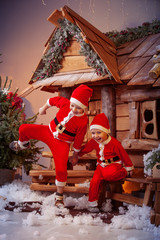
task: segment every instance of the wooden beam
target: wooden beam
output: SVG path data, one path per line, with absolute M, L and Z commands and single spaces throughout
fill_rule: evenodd
M 144 197 L 143 204 L 147 206 L 152 206 L 152 204 L 154 193 L 152 189 L 152 183 L 148 184 L 147 184 Z
M 94 171 L 80 170 L 69 170 L 67 171 L 68 177 L 92 177 L 94 173 Z M 54 170 L 31 170 L 29 173 L 30 176 L 41 176 L 39 175 L 46 176 L 54 176 L 52 177 L 56 176 L 56 171 Z
M 114 193 L 108 192 L 107 190 L 106 194 L 106 198 L 113 199 L 111 200 L 116 200 L 121 202 L 125 202 L 125 203 L 137 205 L 142 206 L 143 204 L 143 198 L 140 198 L 132 196 L 128 194 Z
M 31 93 L 31 92 L 35 90 L 35 88 L 31 85 L 30 85 L 18 94 L 19 97 L 25 97 Z M 37 88 L 39 88 L 38 86 Z
M 128 89 L 124 87 L 123 86 L 123 90 L 122 88 L 118 88 L 116 91 L 116 95 L 117 99 L 116 100 L 123 102 L 141 101 L 146 101 L 157 99 L 159 99 L 160 95 L 160 89 L 154 89 L 149 88 L 145 89 L 146 88 L 140 89 Z
M 132 177 L 130 178 L 125 178 L 125 181 L 133 182 L 138 183 L 145 183 L 145 184 L 149 183 L 147 179 L 148 178 L 136 178 Z
M 150 151 L 154 148 L 157 148 L 160 143 L 160 141 L 153 140 L 147 139 L 124 139 L 122 143 L 122 144 L 124 148 L 130 150 L 128 149 L 132 150 L 130 149 L 135 150 L 141 150 Z
M 155 218 L 155 226 L 157 226 L 157 228 L 160 224 L 160 214 L 158 213 L 156 213 Z
M 32 183 L 30 186 L 31 191 L 32 190 L 43 191 L 56 192 L 57 190 L 57 186 L 55 185 L 45 185 L 36 183 Z M 65 186 L 64 188 L 64 192 L 80 193 L 88 194 L 89 190 L 89 188 L 85 187 L 79 187 Z
M 129 138 L 134 138 L 132 139 L 139 138 L 140 138 L 140 133 L 139 128 L 140 124 L 139 113 L 139 103 L 137 102 L 130 102 L 132 103 L 128 103 L 129 110 L 129 114 L 130 128 L 130 134 Z
M 74 18 L 72 16 L 65 8 L 66 7 L 62 8 L 61 7 L 62 13 L 62 15 L 69 21 L 73 24 L 75 24 Z
M 69 183 L 76 184 L 83 184 L 84 182 L 92 179 L 92 175 L 91 177 L 87 177 L 88 176 L 84 177 L 75 177 L 77 178 L 72 177 L 68 177 L 67 180 L 67 184 L 71 184 Z M 47 183 L 55 183 L 55 177 L 44 177 L 44 175 L 42 179 L 39 179 L 39 177 L 32 177 L 32 183 L 40 183 L 38 184 Z
M 102 112 L 105 113 L 105 114 L 108 118 L 110 126 L 112 136 L 116 137 L 116 122 L 115 118 L 116 114 L 116 108 L 115 101 L 116 103 L 115 92 L 114 87 L 110 86 L 103 86 L 101 89 L 102 108 Z
M 61 11 L 60 11 L 56 9 L 48 18 L 47 20 L 51 22 L 53 24 L 58 27 L 60 27 L 59 22 L 58 24 L 58 19 L 63 19 L 64 18 Z

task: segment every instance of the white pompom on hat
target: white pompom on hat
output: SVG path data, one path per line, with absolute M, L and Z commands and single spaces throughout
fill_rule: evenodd
M 90 128 L 90 130 L 94 129 L 98 129 L 102 131 L 107 133 L 108 135 L 110 132 L 110 128 L 108 119 L 104 113 L 103 113 L 96 115 L 91 123 Z
M 73 92 L 71 96 L 70 101 L 71 102 L 77 105 L 83 109 L 86 109 L 84 108 L 88 107 L 88 102 L 92 95 L 93 90 L 87 86 L 85 85 L 80 85 L 80 86 L 76 88 Z

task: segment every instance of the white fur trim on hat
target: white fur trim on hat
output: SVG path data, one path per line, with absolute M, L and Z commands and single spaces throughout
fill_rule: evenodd
M 94 124 L 96 125 L 91 125 L 90 128 L 90 130 L 94 129 L 98 129 L 102 131 L 108 133 L 106 134 L 110 133 L 110 129 L 107 129 L 103 127 L 102 126 L 97 124 L 98 125 Z
M 72 97 L 70 98 L 70 102 L 71 102 L 77 105 L 83 109 L 87 108 L 87 106 L 86 106 L 76 99 Z

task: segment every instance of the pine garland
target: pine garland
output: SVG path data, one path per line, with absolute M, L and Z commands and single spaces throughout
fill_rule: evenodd
M 95 68 L 97 75 L 102 76 L 106 75 L 108 73 L 110 78 L 112 76 L 111 75 L 108 69 L 103 62 L 90 46 L 89 44 L 84 41 L 79 28 L 75 25 L 70 22 L 66 19 L 61 19 L 60 18 L 59 23 L 61 27 L 57 29 L 53 37 L 50 41 L 49 44 L 49 49 L 46 54 L 42 57 L 42 68 L 37 71 L 34 75 L 32 80 L 40 80 L 53 76 L 58 70 L 62 68 L 61 62 L 63 58 L 63 53 L 66 52 L 68 46 L 70 46 L 70 42 L 73 37 L 79 42 L 81 47 L 80 52 L 80 54 L 86 57 L 85 60 L 87 62 L 88 66 Z
M 68 46 L 70 46 L 70 42 L 73 36 L 79 42 L 81 47 L 80 52 L 81 55 L 85 56 L 85 60 L 90 67 L 94 68 L 98 76 L 103 76 L 107 74 L 109 75 L 109 78 L 111 78 L 111 74 L 106 66 L 96 53 L 95 53 L 91 47 L 83 37 L 82 37 L 80 29 L 75 25 L 70 22 L 65 18 L 59 20 L 60 28 L 59 27 L 51 40 L 50 39 L 49 45 L 49 49 L 46 54 L 42 58 L 42 68 L 35 72 L 32 81 L 42 80 L 50 77 L 54 75 L 58 70 L 62 68 L 61 62 L 63 58 L 63 53 L 66 52 Z M 123 30 L 119 32 L 117 31 L 112 31 L 104 34 L 113 41 L 117 47 L 124 43 L 153 34 L 160 33 L 160 21 L 155 20 L 151 22 L 153 23 L 146 22 L 136 28 L 127 28 L 127 30 Z
M 149 22 L 145 22 L 140 26 L 133 28 L 128 28 L 125 30 L 119 31 L 121 32 L 115 31 L 111 31 L 104 34 L 111 39 L 115 44 L 117 47 L 124 43 L 132 41 L 137 39 L 142 38 L 149 35 L 159 33 L 160 31 L 160 21 L 156 19 L 150 23 Z

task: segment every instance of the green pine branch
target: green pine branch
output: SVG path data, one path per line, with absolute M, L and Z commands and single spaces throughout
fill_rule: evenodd
M 38 114 L 35 115 L 27 119 L 25 119 L 25 107 L 21 106 L 17 106 L 12 103 L 14 103 L 14 97 L 17 97 L 17 90 L 13 93 L 12 97 L 8 97 L 8 92 L 11 86 L 11 80 L 8 85 L 8 79 L 6 76 L 6 80 L 4 84 L 3 88 L 0 88 L 0 140 L 0 168 L 5 169 L 3 168 L 11 169 L 20 167 L 24 166 L 24 171 L 28 174 L 30 169 L 32 168 L 32 164 L 34 164 L 38 161 L 42 148 L 37 147 L 36 145 L 38 141 L 34 140 L 31 141 L 31 148 L 26 150 L 20 151 L 17 153 L 11 150 L 9 147 L 10 142 L 15 141 L 13 140 L 18 140 L 19 136 L 19 128 L 22 124 L 26 123 L 31 124 L 35 123 Z M 22 101 L 20 97 L 18 99 Z

